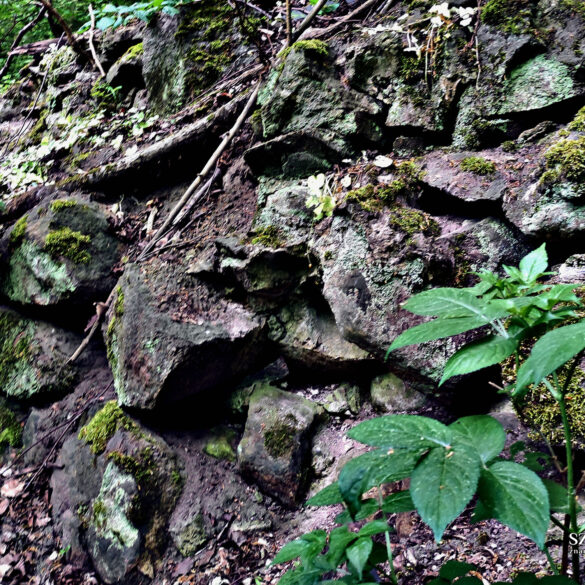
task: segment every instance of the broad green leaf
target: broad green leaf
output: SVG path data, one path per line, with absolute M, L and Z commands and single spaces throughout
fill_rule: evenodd
M 507 275 L 513 280 L 520 283 L 527 281 L 523 273 L 517 268 L 504 265 L 503 268 Z
M 384 499 L 382 510 L 386 513 L 398 513 L 411 511 L 415 509 L 409 490 L 405 490 L 391 494 Z
M 299 557 L 307 550 L 310 545 L 306 541 L 300 540 L 295 540 L 288 543 L 280 550 L 273 560 L 271 564 L 278 564 L 290 561 Z
M 359 578 L 362 578 L 363 571 L 372 550 L 373 544 L 371 538 L 364 537 L 357 540 L 351 547 L 347 548 L 346 553 L 349 562 L 358 574 Z
M 337 482 L 335 482 L 320 491 L 308 500 L 305 504 L 307 506 L 328 506 L 344 502 Z
M 330 533 L 329 548 L 325 556 L 328 562 L 333 568 L 337 567 L 340 561 L 345 553 L 347 546 L 357 538 L 357 534 L 350 532 L 347 526 L 334 528 Z
M 371 488 L 385 483 L 389 483 L 403 479 L 410 475 L 420 456 L 420 452 L 399 451 L 392 455 L 388 455 L 386 451 L 375 450 L 356 457 L 348 462 L 341 470 L 338 480 L 339 490 L 353 515 L 361 508 L 361 495 Z
M 294 559 L 300 557 L 304 559 L 313 558 L 322 551 L 326 544 L 327 540 L 327 533 L 323 530 L 316 530 L 309 533 L 302 535 L 301 538 L 286 544 L 273 559 L 272 564 L 280 564 Z
M 307 570 L 302 565 L 294 569 L 290 570 L 282 576 L 277 585 L 316 585 L 320 582 L 320 578 L 323 573 L 319 570 Z
M 519 268 L 522 274 L 524 281 L 528 283 L 533 282 L 541 275 L 545 272 L 548 265 L 548 258 L 544 242 L 539 248 L 531 252 L 520 261 Z
M 499 363 L 506 359 L 516 351 L 519 342 L 513 338 L 506 338 L 499 336 L 490 336 L 478 341 L 468 344 L 455 353 L 446 363 L 442 378 L 439 385 L 442 385 L 445 381 L 454 376 L 470 373 Z
M 385 520 L 373 520 L 362 527 L 359 531 L 357 535 L 359 537 L 365 537 L 390 531 L 390 528 Z
M 464 509 L 475 493 L 480 472 L 481 462 L 475 450 L 463 444 L 458 444 L 452 447 L 439 447 L 432 450 L 416 467 L 411 476 L 410 490 L 412 499 L 420 516 L 432 529 L 436 540 L 439 541 L 447 525 L 457 517 Z
M 104 16 L 98 20 L 96 24 L 96 28 L 101 31 L 102 31 L 110 27 L 115 23 L 115 19 L 111 17 L 107 16 Z
M 490 321 L 476 316 L 472 317 L 446 318 L 441 318 L 415 326 L 405 331 L 394 340 L 389 349 L 389 352 L 405 346 L 426 342 L 456 335 L 483 326 Z
M 537 384 L 566 363 L 572 358 L 585 349 L 585 320 L 578 323 L 557 328 L 547 333 L 536 342 L 529 357 L 518 370 L 515 394 L 531 384 Z
M 479 483 L 478 494 L 481 501 L 492 517 L 532 539 L 542 550 L 549 522 L 549 500 L 547 490 L 539 477 L 522 465 L 509 461 L 496 461 L 487 469 L 482 470 Z
M 365 444 L 378 447 L 398 449 L 424 449 L 430 447 L 450 445 L 452 438 L 452 434 L 448 427 L 440 422 L 430 418 L 416 415 L 389 415 L 365 421 L 357 425 L 347 433 L 348 437 Z
M 574 284 L 559 284 L 552 287 L 548 290 L 542 293 L 533 299 L 535 305 L 543 309 L 552 309 L 558 302 L 565 302 L 578 303 L 580 302 L 574 291 L 578 286 Z
M 547 491 L 549 499 L 551 512 L 569 514 L 569 497 L 567 489 L 563 486 L 554 481 L 547 479 L 543 479 L 542 481 Z
M 490 306 L 465 289 L 443 288 L 435 288 L 412 296 L 402 307 L 407 310 L 418 315 L 436 316 L 444 318 L 467 317 L 478 317 L 488 322 L 506 315 L 506 310 Z
M 525 467 L 531 470 L 537 472 L 544 470 L 546 466 L 550 463 L 551 457 L 547 453 L 539 452 L 527 452 L 522 463 Z
M 443 578 L 451 581 L 456 578 L 462 576 L 466 574 L 472 570 L 476 570 L 476 567 L 473 565 L 468 563 L 450 560 L 441 567 L 439 571 L 439 576 Z
M 467 443 L 475 449 L 479 455 L 483 463 L 487 463 L 499 455 L 505 446 L 506 438 L 506 433 L 502 426 L 497 420 L 490 416 L 484 415 L 478 415 L 460 418 L 449 427 L 460 433 Z

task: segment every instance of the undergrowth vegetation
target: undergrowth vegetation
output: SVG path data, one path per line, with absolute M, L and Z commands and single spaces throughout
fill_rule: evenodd
M 551 522 L 561 529 L 566 547 L 574 543 L 585 526 L 579 525 L 571 426 L 567 413 L 567 399 L 574 375 L 585 350 L 585 322 L 582 302 L 574 292 L 578 285 L 541 283 L 551 272 L 546 272 L 548 260 L 544 245 L 523 258 L 518 268 L 505 266 L 505 278 L 486 270 L 478 273 L 479 283 L 467 289 L 437 288 L 414 295 L 404 305 L 405 310 L 432 319 L 405 331 L 390 345 L 389 353 L 407 346 L 452 337 L 471 330 L 482 334 L 456 351 L 446 362 L 439 386 L 452 377 L 466 374 L 513 359 L 513 375 L 502 391 L 521 407 L 521 399 L 534 387 L 541 385 L 549 392 L 558 412 L 565 449 L 565 461 L 557 463 L 557 481 L 539 477 L 541 453 L 530 453 L 524 444 L 513 446 L 505 456 L 506 432 L 498 420 L 484 415 L 463 417 L 448 425 L 427 417 L 414 415 L 390 415 L 364 421 L 349 431 L 347 436 L 373 449 L 349 461 L 342 469 L 337 480 L 306 502 L 311 506 L 343 505 L 345 510 L 336 517 L 337 527 L 330 531 L 315 530 L 284 546 L 273 561 L 277 564 L 297 559 L 296 565 L 281 578 L 280 585 L 399 583 L 392 560 L 390 515 L 415 509 L 439 542 L 447 527 L 475 500 L 474 520 L 495 519 L 534 541 L 547 556 L 553 576 L 540 578 L 528 573 L 518 573 L 512 582 L 518 585 L 541 583 L 564 585 L 580 581 L 579 552 L 574 547 L 569 570 L 566 554 L 559 564 L 552 559 L 546 535 Z M 429 583 L 440 585 L 454 582 L 481 585 L 471 564 L 451 560 L 440 569 L 438 577 Z M 398 489 L 395 483 L 410 478 L 409 489 Z M 524 462 L 516 462 L 518 452 L 525 452 Z

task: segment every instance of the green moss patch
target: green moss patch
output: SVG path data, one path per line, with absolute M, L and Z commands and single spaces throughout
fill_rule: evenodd
M 139 452 L 135 457 L 118 451 L 113 451 L 108 454 L 108 459 L 114 462 L 119 468 L 133 476 L 139 485 L 148 481 L 156 472 L 156 466 L 153 451 L 151 447 L 146 447 Z
M 50 203 L 50 207 L 53 212 L 58 212 L 67 209 L 75 207 L 78 205 L 78 201 L 71 199 L 58 199 Z
M 79 439 L 84 441 L 89 444 L 92 452 L 97 455 L 102 453 L 105 449 L 108 441 L 115 433 L 120 428 L 137 431 L 137 426 L 133 423 L 119 406 L 116 401 L 110 401 L 99 411 L 93 417 L 79 432 Z
M 122 57 L 121 60 L 125 62 L 130 61 L 142 56 L 144 51 L 143 45 L 142 41 L 130 47 Z
M 548 170 L 542 175 L 541 180 L 546 183 L 565 179 L 570 182 L 579 183 L 585 180 L 585 136 L 573 140 L 569 139 L 564 139 L 559 141 L 548 150 L 545 155 Z
M 369 212 L 380 211 L 385 205 L 394 201 L 396 194 L 394 191 L 394 184 L 400 183 L 400 190 L 405 186 L 402 181 L 397 180 L 389 185 L 383 186 L 376 186 L 369 184 L 363 187 L 349 191 L 346 195 L 346 200 L 358 203 L 362 209 Z
M 216 433 L 206 444 L 204 448 L 205 453 L 217 459 L 231 461 L 235 461 L 236 455 L 231 443 L 235 438 L 235 433 L 229 429 L 228 429 L 221 432 Z
M 91 256 L 87 249 L 91 239 L 89 235 L 85 235 L 78 231 L 74 231 L 67 227 L 64 227 L 57 230 L 51 230 L 46 237 L 44 246 L 46 251 L 55 259 L 63 257 L 68 259 L 77 264 L 90 262 Z
M 434 219 L 429 214 L 415 209 L 397 206 L 393 211 L 390 217 L 389 222 L 391 227 L 409 236 L 411 236 L 417 233 L 422 233 L 428 236 L 435 236 L 440 234 L 440 227 Z
M 533 26 L 533 13 L 534 5 L 533 0 L 488 0 L 481 12 L 481 21 L 492 26 L 506 33 L 519 35 L 529 32 Z
M 267 452 L 274 457 L 283 457 L 290 453 L 295 444 L 294 438 L 297 431 L 293 425 L 296 421 L 293 416 L 288 414 L 283 422 L 277 422 L 268 430 L 264 433 L 264 445 Z
M 256 230 L 256 235 L 251 239 L 251 243 L 255 245 L 260 245 L 271 248 L 279 248 L 283 246 L 282 238 L 283 234 L 279 228 L 273 225 L 268 225 L 268 226 L 260 228 Z
M 474 156 L 463 158 L 460 163 L 460 167 L 463 171 L 470 172 L 478 175 L 485 176 L 496 173 L 496 164 L 482 157 Z
M 28 220 L 28 215 L 23 215 L 14 225 L 12 230 L 10 234 L 10 245 L 14 246 L 18 245 L 24 237 L 26 231 Z
M 573 120 L 569 125 L 569 130 L 581 131 L 585 131 L 585 107 L 583 107 L 578 112 Z M 582 5 L 585 7 L 585 4 Z
M 6 389 L 13 374 L 15 369 L 21 369 L 26 367 L 31 358 L 32 327 L 21 320 L 11 313 L 0 312 L 0 388 Z
M 17 446 L 21 443 L 22 437 L 22 428 L 15 415 L 10 409 L 5 406 L 0 404 L 0 448 L 7 445 L 13 447 Z

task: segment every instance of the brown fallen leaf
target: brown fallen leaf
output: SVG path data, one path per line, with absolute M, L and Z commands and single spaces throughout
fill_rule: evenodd
M 11 479 L 4 484 L 0 490 L 0 495 L 7 498 L 12 498 L 17 496 L 23 491 L 24 487 L 24 482 L 20 481 L 16 479 Z

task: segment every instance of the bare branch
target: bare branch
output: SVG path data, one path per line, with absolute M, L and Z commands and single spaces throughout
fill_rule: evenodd
M 41 21 L 44 16 L 46 12 L 46 8 L 42 7 L 38 14 L 35 17 L 35 18 L 25 25 L 18 33 L 15 38 L 9 51 L 4 65 L 0 71 L 0 79 L 5 75 L 8 70 L 15 55 L 11 52 L 19 45 L 26 33 L 32 29 Z

